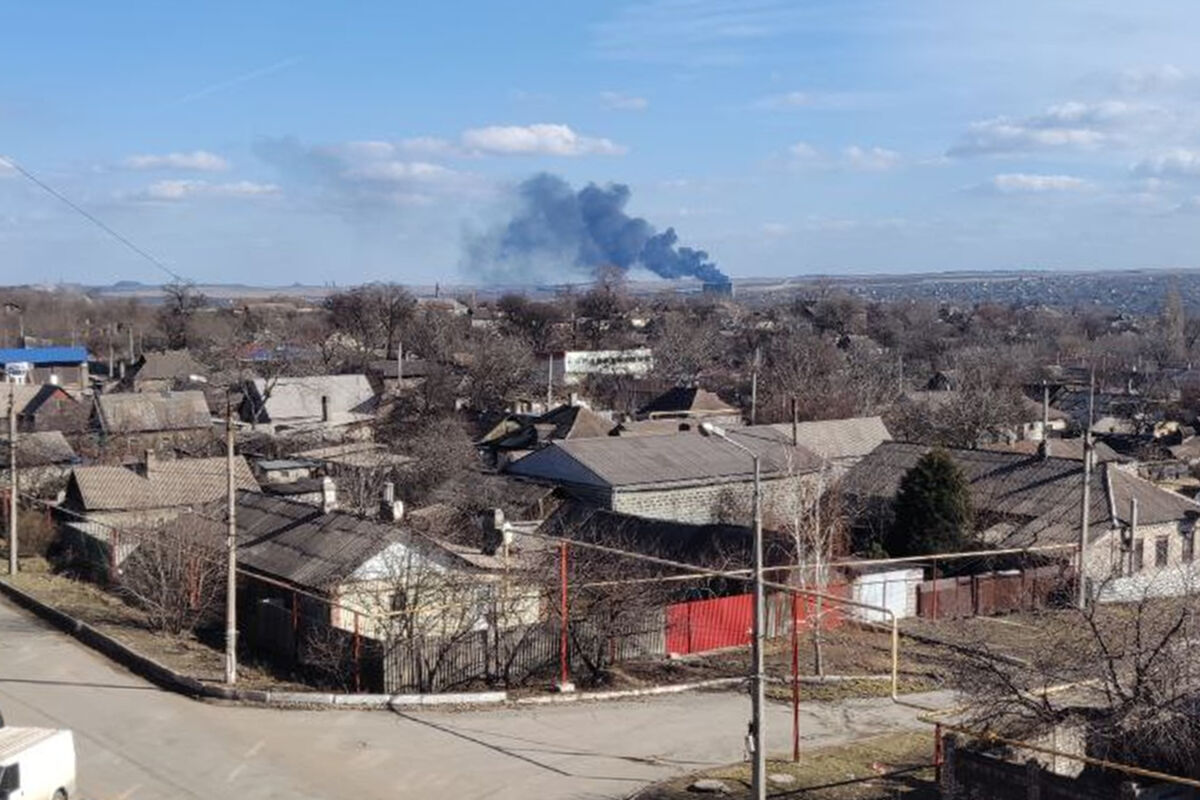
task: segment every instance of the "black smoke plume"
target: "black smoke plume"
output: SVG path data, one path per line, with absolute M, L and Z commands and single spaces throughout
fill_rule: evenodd
M 592 183 L 577 192 L 558 176 L 542 173 L 523 181 L 517 188 L 518 210 L 507 223 L 485 235 L 472 237 L 468 243 L 468 263 L 476 272 L 513 278 L 565 261 L 574 266 L 591 269 L 611 265 L 626 269 L 639 265 L 664 278 L 694 277 L 709 283 L 725 283 L 729 281 L 703 250 L 677 246 L 677 235 L 672 227 L 658 233 L 645 219 L 628 216 L 624 210 L 631 194 L 624 184 L 597 185 Z

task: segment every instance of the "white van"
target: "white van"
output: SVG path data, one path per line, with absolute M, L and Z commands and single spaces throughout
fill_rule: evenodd
M 71 800 L 75 797 L 76 785 L 75 781 L 76 769 L 73 736 L 70 730 L 14 727 L 0 727 L 0 800 Z

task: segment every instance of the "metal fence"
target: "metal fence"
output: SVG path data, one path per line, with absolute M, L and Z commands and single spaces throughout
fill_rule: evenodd
M 1075 580 L 1075 570 L 1068 565 L 1064 564 L 934 579 L 922 582 L 918 587 L 918 616 L 932 619 L 986 616 L 1050 607 L 1069 596 Z

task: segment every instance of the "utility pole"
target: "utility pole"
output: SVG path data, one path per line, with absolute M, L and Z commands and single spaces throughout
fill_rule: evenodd
M 8 544 L 9 558 L 9 574 L 14 577 L 18 572 L 18 475 L 17 452 L 17 420 L 15 390 L 15 383 L 10 384 L 9 413 L 10 496 Z
M 553 365 L 554 357 L 552 352 L 548 357 L 547 385 L 546 398 L 546 409 L 547 413 L 551 409 L 553 393 Z M 564 352 L 564 372 L 565 374 L 566 357 Z
M 135 360 L 134 335 L 133 327 L 131 324 L 127 324 L 128 354 L 129 362 L 131 366 Z
M 756 345 L 754 356 L 752 374 L 751 397 L 750 425 L 756 424 L 757 406 L 757 395 L 758 375 L 760 360 L 760 348 Z
M 1093 369 L 1090 380 L 1087 423 L 1084 436 L 1083 451 L 1084 462 L 1081 519 L 1078 546 L 1077 604 L 1080 609 L 1085 609 L 1087 604 L 1087 593 L 1085 572 L 1087 540 L 1089 527 L 1090 503 L 1090 485 L 1092 466 L 1092 428 L 1094 411 L 1095 378 Z
M 766 759 L 764 730 L 765 682 L 764 655 L 765 631 L 765 602 L 763 576 L 762 500 L 760 459 L 758 453 L 730 436 L 726 430 L 709 422 L 702 422 L 699 427 L 700 435 L 719 438 L 745 452 L 753 460 L 753 562 L 752 567 L 753 591 L 752 667 L 751 686 L 752 714 L 749 733 L 752 747 L 752 800 L 766 800 Z
M 399 392 L 403 379 L 403 345 L 402 341 L 397 341 L 397 392 Z
M 235 435 L 232 417 L 232 409 L 227 393 L 226 422 L 227 516 L 228 525 L 227 536 L 227 568 L 225 682 L 230 685 L 235 684 L 237 679 L 237 661 L 236 646 L 237 632 L 236 579 L 237 564 L 236 491 L 234 473 L 234 459 Z

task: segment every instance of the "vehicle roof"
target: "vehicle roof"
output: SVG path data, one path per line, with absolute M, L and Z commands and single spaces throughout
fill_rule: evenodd
M 33 745 L 53 737 L 60 732 L 60 730 L 44 728 L 12 727 L 0 727 L 0 764 L 5 764 L 12 758 Z

